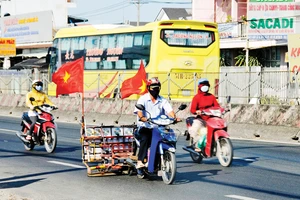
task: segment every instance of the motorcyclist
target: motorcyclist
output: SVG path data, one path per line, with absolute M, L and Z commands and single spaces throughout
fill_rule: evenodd
M 173 110 L 171 105 L 168 100 L 159 95 L 161 87 L 160 81 L 155 76 L 147 81 L 147 85 L 148 93 L 145 94 L 138 99 L 137 104 L 142 104 L 145 108 L 144 112 L 135 108 L 134 113 L 137 114 L 137 125 L 139 129 L 140 142 L 140 146 L 138 154 L 138 159 L 136 168 L 138 169 L 144 167 L 144 159 L 146 158 L 147 154 L 148 147 L 150 147 L 152 137 L 152 133 L 153 125 L 146 120 L 149 118 L 154 118 L 162 114 L 166 114 L 171 117 L 177 119 L 175 120 L 180 121 L 180 119 L 176 118 L 175 112 Z M 139 169 L 138 171 L 138 178 L 139 176 Z
M 32 90 L 26 94 L 26 106 L 30 107 L 29 108 L 28 115 L 29 116 L 32 123 L 31 122 L 31 126 L 28 132 L 27 133 L 26 140 L 31 140 L 32 136 L 32 133 L 34 129 L 35 124 L 38 118 L 37 116 L 39 111 L 40 110 L 35 109 L 35 106 L 39 106 L 45 104 L 47 104 L 51 106 L 56 107 L 50 100 L 47 95 L 43 92 L 42 93 L 43 87 L 43 82 L 39 80 L 33 80 L 31 86 L 32 84 Z M 34 101 L 30 101 L 30 99 L 32 96 L 35 100 Z
M 220 107 L 219 103 L 217 102 L 216 97 L 212 94 L 208 92 L 210 87 L 210 86 L 209 82 L 207 78 L 200 78 L 198 82 L 198 92 L 193 98 L 191 103 L 190 112 L 195 115 L 197 116 L 195 117 L 191 117 L 187 118 L 187 124 L 191 125 L 188 132 L 189 132 L 190 136 L 194 138 L 194 142 L 197 143 L 200 138 L 199 132 L 197 131 L 201 130 L 203 136 L 206 132 L 206 122 L 205 122 L 208 118 L 208 116 L 202 115 L 201 116 L 201 111 L 204 109 L 212 107 Z M 200 120 L 200 123 L 194 123 L 194 119 Z M 195 150 L 199 151 L 201 150 L 196 148 Z M 189 137 L 189 135 L 186 136 Z

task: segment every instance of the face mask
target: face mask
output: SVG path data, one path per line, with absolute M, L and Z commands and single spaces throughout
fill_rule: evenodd
M 209 88 L 209 87 L 205 85 L 203 86 L 199 89 L 203 92 L 208 92 Z
M 160 91 L 158 87 L 157 89 L 155 89 L 149 90 L 149 93 L 155 98 L 153 99 L 157 99 L 158 96 Z
M 34 87 L 36 88 L 35 89 L 38 91 L 42 91 L 43 87 L 39 85 Z

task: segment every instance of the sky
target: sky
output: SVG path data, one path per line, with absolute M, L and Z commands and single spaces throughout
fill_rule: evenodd
M 73 16 L 87 18 L 89 24 L 100 24 L 117 23 L 129 21 L 137 21 L 138 11 L 137 5 L 130 2 L 136 2 L 139 0 L 75 0 L 76 4 L 77 4 L 76 8 L 68 8 L 68 14 Z M 140 2 L 149 2 L 147 3 L 140 4 L 140 22 L 147 22 L 154 21 L 158 14 L 161 8 L 192 8 L 192 0 L 140 0 Z

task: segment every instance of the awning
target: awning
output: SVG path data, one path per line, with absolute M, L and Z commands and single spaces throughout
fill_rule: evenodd
M 256 49 L 269 47 L 276 46 L 287 46 L 287 41 L 285 40 L 262 40 L 254 41 L 250 40 L 248 44 L 248 48 L 251 50 L 252 49 Z M 240 48 L 245 49 L 247 45 L 247 43 L 245 39 L 221 39 L 220 42 L 220 49 L 231 49 Z
M 48 68 L 48 64 L 46 62 L 46 58 L 40 58 L 42 59 L 36 58 L 31 58 L 33 59 L 28 59 L 16 64 L 8 69 L 13 69 L 18 70 L 27 69 L 38 68 L 42 70 L 47 70 Z
M 40 52 L 38 53 L 32 53 L 18 54 L 15 56 L 29 57 L 34 57 L 39 58 L 46 57 L 46 54 L 48 53 L 44 52 Z

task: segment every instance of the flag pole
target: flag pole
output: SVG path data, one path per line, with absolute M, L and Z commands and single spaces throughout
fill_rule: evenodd
M 85 128 L 86 128 L 85 124 L 84 115 L 84 82 L 83 80 L 82 82 L 83 86 L 83 90 L 81 96 L 81 104 L 82 108 L 81 106 L 82 112 L 82 118 L 81 123 L 82 121 L 81 125 L 82 125 L 81 129 L 82 129 L 81 133 L 82 135 L 80 136 L 84 136 L 85 134 Z M 84 69 L 84 55 L 82 58 L 83 65 L 82 65 Z M 84 81 L 84 76 L 83 75 L 83 79 Z

